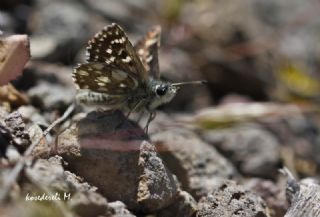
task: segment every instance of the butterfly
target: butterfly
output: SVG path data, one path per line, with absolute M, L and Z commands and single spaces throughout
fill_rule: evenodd
M 161 26 L 156 26 L 149 31 L 145 37 L 140 40 L 133 46 L 122 28 L 117 24 L 114 23 L 105 27 L 94 36 L 88 43 L 86 50 L 86 63 L 82 63 L 75 67 L 72 76 L 78 89 L 76 96 L 76 100 L 81 103 L 88 105 L 99 105 L 113 110 L 117 109 L 129 111 L 128 115 L 132 112 L 140 112 L 149 111 L 149 117 L 145 129 L 147 133 L 150 122 L 155 118 L 155 109 L 159 106 L 169 102 L 173 99 L 181 85 L 191 82 L 175 83 L 168 82 L 160 80 L 160 75 L 158 59 L 158 50 L 160 46 L 160 42 Z M 190 83 L 204 83 L 201 81 L 196 81 Z

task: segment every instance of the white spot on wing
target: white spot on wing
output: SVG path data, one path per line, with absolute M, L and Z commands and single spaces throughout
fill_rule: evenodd
M 97 86 L 106 86 L 106 83 L 100 82 L 96 83 L 99 85 Z
M 107 53 L 112 54 L 112 48 L 111 50 L 110 48 L 106 50 Z
M 97 77 L 98 80 L 102 82 L 107 83 L 111 82 L 111 80 L 106 76 L 101 76 Z
M 131 59 L 130 56 L 127 56 L 126 59 L 122 59 L 123 62 L 128 63 L 132 60 Z
M 139 55 L 143 55 L 144 51 L 143 49 L 139 49 L 138 52 Z
M 89 76 L 89 73 L 85 71 L 81 70 L 79 70 L 78 73 L 79 75 L 84 76 Z
M 104 69 L 102 68 L 104 67 L 103 64 L 97 63 L 96 64 L 92 64 L 92 67 L 98 70 Z
M 154 58 L 150 55 L 146 60 L 148 63 L 152 61 L 151 60 Z

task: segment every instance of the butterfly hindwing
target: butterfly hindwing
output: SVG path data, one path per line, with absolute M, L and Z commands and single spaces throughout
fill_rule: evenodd
M 87 51 L 87 62 L 93 62 L 104 63 L 113 67 L 114 68 L 118 68 L 129 74 L 137 79 L 139 83 L 146 83 L 148 78 L 146 71 L 130 41 L 127 36 L 123 30 L 118 24 L 113 24 L 105 27 L 99 32 L 88 42 Z
M 155 26 L 147 34 L 144 38 L 136 43 L 135 48 L 135 49 L 141 60 L 148 74 L 156 79 L 159 79 L 160 77 L 158 58 L 158 51 L 160 46 L 161 28 L 160 26 Z

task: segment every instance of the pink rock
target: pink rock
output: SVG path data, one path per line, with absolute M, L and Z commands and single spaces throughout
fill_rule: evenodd
M 25 65 L 30 58 L 29 39 L 27 35 L 13 35 L 6 38 L 0 39 L 0 85 L 3 85 L 16 78 L 22 71 Z

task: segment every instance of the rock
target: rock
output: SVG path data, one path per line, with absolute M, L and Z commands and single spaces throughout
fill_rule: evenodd
M 27 35 L 13 35 L 6 38 L 0 38 L 0 85 L 6 84 L 10 81 L 16 79 L 22 72 L 25 65 L 30 59 L 30 48 L 29 39 Z
M 108 204 L 106 199 L 104 198 L 99 194 L 98 193 L 89 191 L 90 192 L 84 193 L 76 193 L 72 196 L 72 200 L 68 200 L 68 205 L 77 215 L 82 216 L 98 216 L 106 213 L 108 209 Z
M 94 10 L 96 13 L 100 13 L 101 14 L 105 17 L 110 18 L 114 20 L 124 20 L 133 19 L 133 18 L 130 14 L 130 9 L 129 4 L 123 1 L 121 2 L 115 1 L 111 1 L 107 4 L 100 0 L 86 0 L 84 1 L 87 5 L 87 6 Z
M 65 87 L 61 85 L 53 84 L 45 82 L 41 82 L 40 84 L 32 88 L 28 91 L 28 95 L 30 98 L 33 104 L 43 109 L 50 110 L 60 110 L 60 111 L 67 107 L 67 106 L 73 102 L 75 93 L 75 89 L 69 87 Z
M 32 143 L 33 143 L 39 140 L 40 141 L 33 150 L 31 154 L 31 156 L 35 158 L 42 157 L 46 158 L 49 156 L 51 148 L 50 145 L 51 140 L 52 142 L 52 138 L 49 134 L 45 137 L 43 137 L 43 130 L 36 124 L 29 124 L 28 131 L 28 133 L 31 139 Z
M 31 31 L 33 32 L 31 39 L 31 49 L 33 58 L 52 61 L 58 61 L 70 63 L 72 59 L 79 47 L 83 46 L 89 37 L 90 31 L 90 13 L 83 7 L 75 2 L 66 2 L 62 1 L 54 2 L 50 2 L 39 4 L 34 9 L 32 18 L 29 23 Z
M 296 110 L 295 114 L 288 115 L 280 118 L 270 118 L 266 119 L 261 122 L 268 131 L 272 132 L 282 145 L 282 156 L 284 165 L 288 165 L 297 173 L 303 177 L 313 176 L 317 175 L 318 166 L 320 162 L 320 158 L 318 153 L 320 145 L 318 124 L 316 120 L 312 114 L 302 108 L 296 106 L 295 109 Z
M 43 81 L 46 81 L 51 83 L 52 84 L 62 85 L 62 86 L 70 88 L 70 91 L 75 92 L 75 90 L 71 90 L 71 88 L 75 89 L 74 87 L 75 87 L 71 74 L 72 70 L 72 66 L 64 66 L 46 62 L 38 61 L 31 61 L 27 66 L 25 71 L 26 71 L 23 75 L 18 81 L 15 86 L 18 86 L 20 90 L 21 89 L 27 90 L 35 86 Z
M 72 127 L 61 134 L 58 139 L 57 153 L 64 156 L 69 165 L 69 169 L 82 177 L 89 182 L 98 187 L 99 191 L 110 201 L 114 201 L 118 200 L 124 202 L 130 210 L 142 212 L 153 212 L 171 204 L 177 193 L 177 184 L 174 180 L 173 176 L 164 165 L 162 161 L 158 156 L 153 145 L 145 141 L 148 139 L 141 128 L 133 122 L 127 120 L 122 113 L 118 111 L 110 112 L 91 112 Z
M 27 211 L 27 213 L 34 213 L 25 216 L 32 216 L 39 212 L 37 206 L 45 201 L 49 201 L 51 202 L 46 204 L 48 209 L 53 209 L 52 212 L 75 214 L 79 216 L 98 216 L 106 214 L 110 208 L 105 197 L 96 192 L 97 188 L 89 185 L 90 184 L 84 182 L 81 178 L 70 172 L 64 170 L 63 165 L 65 163 L 60 156 L 55 156 L 48 159 L 36 159 L 33 163 L 29 160 L 24 171 L 24 177 L 21 181 L 21 190 L 20 194 L 23 198 L 23 201 L 15 204 L 21 207 L 17 211 L 21 217 L 21 211 L 24 207 Z M 55 198 L 53 199 L 45 199 L 47 198 Z M 33 206 L 30 205 L 31 200 Z
M 114 217 L 135 217 L 135 215 L 131 214 L 127 209 L 125 205 L 120 201 L 116 201 L 114 202 L 108 203 L 109 208 L 107 216 Z
M 83 183 L 81 179 L 73 174 L 69 172 L 64 170 L 62 163 L 62 157 L 57 156 L 47 159 L 39 159 L 32 165 L 28 165 L 25 171 L 26 177 L 34 184 L 33 188 L 41 188 L 39 190 L 50 189 L 50 190 L 44 193 L 48 195 L 52 193 L 52 194 L 56 195 L 56 198 L 60 198 L 59 202 L 60 201 L 66 202 L 69 209 L 76 213 L 80 216 L 96 216 L 100 215 L 105 214 L 108 209 L 108 204 L 106 199 L 99 194 L 95 192 L 96 188 L 91 186 L 87 183 Z M 31 196 L 36 196 L 31 193 L 27 193 Z M 30 188 L 28 186 L 27 191 L 29 192 Z M 35 192 L 35 189 L 30 192 Z M 37 194 L 42 195 L 42 192 Z
M 175 174 L 177 175 L 178 179 L 181 183 L 183 189 L 192 194 L 196 199 L 206 195 L 208 191 L 212 190 L 223 181 L 238 176 L 236 169 L 222 156 L 212 147 L 197 137 L 192 131 L 183 128 L 177 129 L 179 128 L 167 129 L 163 131 L 151 135 L 152 140 L 156 144 L 158 151 L 161 155 L 169 169 Z
M 56 191 L 65 192 L 73 192 L 76 190 L 74 186 L 70 183 L 66 181 L 66 175 L 63 168 L 62 163 L 62 158 L 58 156 L 54 157 L 52 157 L 48 160 L 44 159 L 38 159 L 34 164 L 28 165 L 25 169 L 25 174 L 26 176 L 31 182 L 35 183 L 40 186 L 47 186 Z
M 211 217 L 215 216 L 226 217 L 232 216 L 251 217 L 255 216 L 264 217 L 269 217 L 268 210 L 264 201 L 260 197 L 253 193 L 245 189 L 241 186 L 234 183 L 235 182 L 228 181 L 223 184 L 218 188 L 210 193 L 205 197 L 201 198 L 198 205 L 197 217 Z
M 275 183 L 269 180 L 260 179 L 256 178 L 250 178 L 252 179 L 245 180 L 244 186 L 251 191 L 252 191 L 259 195 L 266 203 L 270 211 L 271 216 L 276 217 L 283 217 L 285 214 L 288 208 L 288 203 L 285 197 L 285 192 L 283 188 L 282 187 L 282 182 L 279 182 Z
M 246 124 L 248 125 L 237 126 L 229 129 L 213 130 L 205 130 L 202 134 L 203 139 L 216 147 L 232 161 L 243 174 L 254 176 L 270 178 L 276 177 L 278 167 L 280 164 L 280 145 L 276 138 L 272 134 L 265 130 L 261 126 L 254 124 Z
M 21 152 L 25 150 L 27 146 L 31 144 L 31 140 L 28 131 L 24 122 L 19 112 L 15 111 L 17 112 L 10 113 L 3 121 L 2 119 L 0 124 L 1 132 L 1 136 L 3 141 L 7 141 L 8 143 L 13 145 Z
M 174 203 L 168 207 L 167 207 L 163 209 L 159 212 L 157 213 L 157 217 L 190 217 L 194 215 L 196 211 L 197 207 L 196 201 L 194 199 L 190 194 L 184 191 L 179 190 L 179 193 L 176 198 Z
M 39 110 L 34 107 L 30 105 L 26 106 L 20 106 L 17 110 L 21 115 L 23 119 L 29 121 L 27 122 L 32 122 L 42 127 L 48 127 L 49 125 L 48 121 L 41 115 Z
M 316 217 L 320 216 L 319 210 L 320 196 L 320 185 L 317 184 L 311 179 L 302 180 L 299 182 L 295 179 L 289 171 L 286 168 L 281 171 L 287 176 L 286 196 L 289 202 L 290 202 L 290 206 L 285 215 L 285 217 Z
M 143 210 L 158 210 L 158 209 L 171 204 L 177 193 L 177 185 L 176 181 L 172 175 L 167 169 L 164 165 L 162 161 L 157 155 L 156 151 L 155 146 L 147 142 L 143 142 L 140 147 L 140 153 L 138 165 L 143 171 L 139 178 L 139 182 L 137 196 L 137 202 L 141 205 Z

